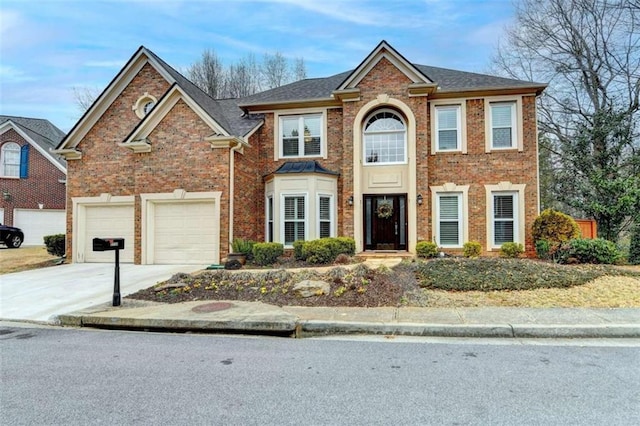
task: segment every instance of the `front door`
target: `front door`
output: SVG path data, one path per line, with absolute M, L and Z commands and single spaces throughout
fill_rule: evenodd
M 407 221 L 406 194 L 392 194 L 390 195 L 364 195 L 364 230 L 365 250 L 407 250 Z

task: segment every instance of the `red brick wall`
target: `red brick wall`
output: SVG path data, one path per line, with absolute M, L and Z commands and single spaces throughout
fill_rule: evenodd
M 31 145 L 29 151 L 28 178 L 22 179 L 0 177 L 0 208 L 4 208 L 4 217 L 0 217 L 0 222 L 9 225 L 13 225 L 13 209 L 38 209 L 41 202 L 45 209 L 65 209 L 65 184 L 59 182 L 66 179 L 66 175 L 51 163 L 49 159 L 39 152 L 35 146 Z M 28 145 L 27 141 L 12 128 L 0 135 L 0 147 L 9 142 L 14 142 L 21 146 Z M 10 200 L 5 200 L 1 193 L 6 190 L 11 196 Z

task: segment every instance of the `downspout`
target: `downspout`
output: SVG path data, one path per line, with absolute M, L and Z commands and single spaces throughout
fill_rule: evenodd
M 230 151 L 229 168 L 229 180 L 230 178 L 229 187 L 229 234 L 228 249 L 228 253 L 232 253 L 232 243 L 234 236 L 234 224 L 233 220 L 234 216 L 234 197 L 235 193 L 234 184 L 235 179 L 234 154 L 235 152 L 239 152 L 243 145 L 240 141 L 237 141 L 235 146 L 231 147 Z

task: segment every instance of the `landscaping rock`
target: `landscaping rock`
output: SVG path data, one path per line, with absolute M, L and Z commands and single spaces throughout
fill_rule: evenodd
M 187 286 L 189 284 L 182 282 L 178 282 L 176 283 L 167 283 L 159 286 L 153 287 L 154 291 L 158 292 L 169 289 L 182 288 Z
M 296 296 L 304 298 L 326 294 L 329 294 L 331 290 L 331 287 L 329 283 L 322 281 L 304 280 L 294 285 L 293 291 Z

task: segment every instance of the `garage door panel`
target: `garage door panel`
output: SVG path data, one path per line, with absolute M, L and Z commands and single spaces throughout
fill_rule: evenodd
M 24 245 L 44 245 L 44 236 L 56 234 L 64 234 L 66 229 L 66 215 L 64 210 L 54 210 L 14 209 L 14 226 L 21 228 L 24 234 Z
M 125 263 L 129 262 L 133 262 L 134 246 L 134 208 L 130 205 L 120 205 L 116 206 L 87 206 L 85 210 L 86 225 L 84 235 L 85 251 L 84 262 L 114 262 L 115 255 L 113 251 L 101 252 L 95 252 L 92 250 L 93 238 L 116 237 L 121 237 L 125 239 L 125 249 L 120 252 L 120 261 Z
M 155 203 L 154 208 L 154 263 L 161 264 L 204 264 L 213 262 L 217 253 L 218 239 L 214 206 L 214 202 L 181 202 L 179 203 Z

